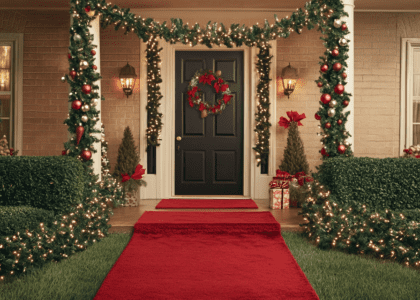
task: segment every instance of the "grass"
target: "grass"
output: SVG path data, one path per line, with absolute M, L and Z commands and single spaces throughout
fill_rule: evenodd
M 321 300 L 326 299 L 420 299 L 420 272 L 403 266 L 393 262 L 380 261 L 372 258 L 346 254 L 335 250 L 322 251 L 306 240 L 302 233 L 282 232 L 283 237 L 296 260 L 306 275 Z M 0 299 L 14 300 L 29 299 L 33 300 L 42 299 L 93 299 L 110 269 L 120 255 L 130 239 L 131 234 L 110 234 L 110 235 L 86 250 L 58 263 L 49 263 L 30 274 L 26 274 L 7 283 L 0 283 Z

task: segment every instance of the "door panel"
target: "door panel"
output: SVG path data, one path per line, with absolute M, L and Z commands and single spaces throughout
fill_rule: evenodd
M 181 141 L 175 140 L 175 195 L 243 195 L 243 67 L 243 52 L 239 51 L 176 51 L 175 73 L 175 103 L 175 137 L 181 137 Z M 223 78 L 228 84 L 233 96 L 228 106 L 220 115 L 209 115 L 203 119 L 197 107 L 191 108 L 187 100 L 188 85 L 193 75 L 200 69 L 210 69 L 214 72 L 221 69 Z M 213 104 L 217 102 L 217 96 L 213 87 L 199 83 L 199 87 L 203 92 L 203 99 Z

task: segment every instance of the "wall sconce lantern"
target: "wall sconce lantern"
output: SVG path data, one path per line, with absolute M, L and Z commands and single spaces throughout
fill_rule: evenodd
M 134 67 L 133 67 L 127 63 L 127 65 L 122 68 L 120 72 L 119 76 L 121 83 L 124 92 L 127 97 L 132 94 L 135 83 L 137 76 Z
M 287 67 L 283 68 L 281 75 L 281 79 L 283 86 L 284 90 L 284 94 L 288 96 L 293 93 L 294 90 L 298 79 L 298 74 L 296 69 L 292 67 L 291 68 L 290 62 Z

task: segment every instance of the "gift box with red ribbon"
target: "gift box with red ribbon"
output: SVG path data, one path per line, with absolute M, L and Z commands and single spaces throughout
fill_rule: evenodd
M 270 208 L 273 209 L 288 209 L 289 207 L 289 184 L 286 182 L 275 188 L 271 189 L 270 190 Z

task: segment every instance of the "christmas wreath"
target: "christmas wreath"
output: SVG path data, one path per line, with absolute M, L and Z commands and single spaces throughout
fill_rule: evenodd
M 198 106 L 199 111 L 207 113 L 201 117 L 205 117 L 208 113 L 217 114 L 222 112 L 230 101 L 232 97 L 231 93 L 229 89 L 229 85 L 221 78 L 221 72 L 217 70 L 216 74 L 213 74 L 212 70 L 198 70 L 194 75 L 189 84 L 188 91 L 188 99 L 190 107 Z M 198 88 L 198 83 L 208 84 L 214 88 L 217 94 L 221 94 L 221 97 L 218 97 L 216 105 L 212 105 L 202 100 L 202 96 L 201 89 Z

